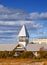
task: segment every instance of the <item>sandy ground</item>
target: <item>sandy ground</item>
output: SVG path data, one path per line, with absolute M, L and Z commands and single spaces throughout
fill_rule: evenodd
M 47 59 L 36 60 L 30 59 L 0 59 L 0 65 L 47 65 Z

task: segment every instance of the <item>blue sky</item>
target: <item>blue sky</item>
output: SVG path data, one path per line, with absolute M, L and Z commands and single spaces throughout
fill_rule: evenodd
M 47 0 L 0 0 L 0 4 L 2 4 L 7 7 L 11 8 L 15 8 L 18 9 L 16 8 L 21 9 L 25 10 L 25 11 L 30 13 L 31 12 L 36 12 L 34 11 L 39 12 L 43 12 L 41 11 L 46 12 L 47 10 Z
M 0 43 L 17 43 L 18 39 L 17 40 L 18 37 L 17 36 L 23 24 L 25 24 L 27 29 L 29 33 L 30 39 L 29 37 L 30 41 L 32 38 L 47 38 L 47 0 L 0 0 Z

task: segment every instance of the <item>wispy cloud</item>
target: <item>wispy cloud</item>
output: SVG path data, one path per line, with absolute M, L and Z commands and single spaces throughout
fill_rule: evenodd
M 8 25 L 12 26 L 21 25 L 25 24 L 26 25 L 30 24 L 34 27 L 43 27 L 43 25 L 44 24 L 38 23 L 35 21 L 25 21 L 27 20 L 23 21 L 24 20 L 20 21 L 0 21 L 0 25 Z
M 40 13 L 36 12 L 32 12 L 28 14 L 23 10 L 19 9 L 8 8 L 2 5 L 0 5 L 0 39 L 5 40 L 5 42 L 7 38 L 7 41 L 11 42 L 8 40 L 11 39 L 11 41 L 14 40 L 13 43 L 16 39 L 18 38 L 16 38 L 21 28 L 21 27 L 23 24 L 26 25 L 27 29 L 29 33 L 29 35 L 33 33 L 35 34 L 38 30 L 44 27 L 44 24 L 41 23 L 36 21 L 37 18 L 37 20 L 40 19 L 44 20 L 42 19 L 47 20 L 47 12 L 42 12 Z M 41 34 L 40 32 L 39 34 Z
M 26 15 L 23 10 L 19 9 L 14 9 L 8 8 L 2 5 L 0 5 L 0 20 L 16 20 L 20 19 L 18 20 L 23 19 L 21 20 L 25 19 Z
M 32 12 L 34 13 L 30 13 L 29 16 L 30 19 L 38 19 L 47 20 L 47 12 L 42 12 L 40 13 L 36 12 Z
M 42 13 L 36 12 L 32 12 L 28 14 L 23 10 L 19 9 L 8 8 L 2 5 L 0 5 L 0 20 L 26 20 L 30 19 L 28 20 L 32 19 L 30 20 L 35 19 L 40 19 L 47 20 L 47 12 L 40 12 Z

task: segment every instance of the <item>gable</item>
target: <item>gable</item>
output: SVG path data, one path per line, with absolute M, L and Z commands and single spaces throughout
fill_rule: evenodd
M 23 45 L 19 44 L 15 47 L 18 48 L 23 48 Z
M 14 49 L 16 51 L 24 51 L 25 49 L 23 45 L 22 44 L 18 44 Z

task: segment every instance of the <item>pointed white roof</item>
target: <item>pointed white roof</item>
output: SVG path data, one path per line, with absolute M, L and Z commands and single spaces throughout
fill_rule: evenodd
M 18 37 L 22 36 L 29 37 L 27 30 L 25 27 L 25 25 L 23 25 L 18 35 Z

